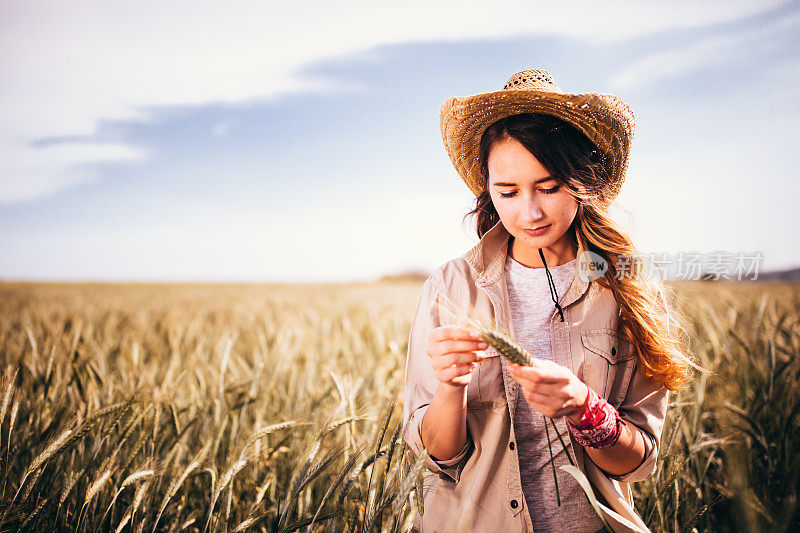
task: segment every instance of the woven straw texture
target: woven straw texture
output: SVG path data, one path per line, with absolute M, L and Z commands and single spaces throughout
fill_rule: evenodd
M 629 152 L 635 128 L 635 118 L 628 105 L 615 95 L 594 93 L 578 94 L 564 93 L 556 84 L 547 70 L 529 69 L 514 74 L 504 86 L 502 90 L 465 97 L 452 97 L 446 100 L 440 110 L 440 127 L 445 147 L 456 170 L 476 197 L 484 188 L 479 166 L 480 141 L 485 128 L 501 118 L 521 113 L 543 113 L 555 116 L 577 127 L 608 156 L 611 180 L 608 186 L 611 199 L 616 197 L 624 181 L 628 163 Z

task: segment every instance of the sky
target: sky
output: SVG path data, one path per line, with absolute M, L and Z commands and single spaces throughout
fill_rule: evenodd
M 135 2 L 6 0 L 0 4 L 0 275 L 0 280 L 121 281 L 342 282 L 365 280 L 409 270 L 430 271 L 467 251 L 478 241 L 471 219 L 462 220 L 475 201 L 445 153 L 438 122 L 439 107 L 447 98 L 500 90 L 513 73 L 530 68 L 546 69 L 565 92 L 613 93 L 628 103 L 637 118 L 626 181 L 611 211 L 643 254 L 710 254 L 716 251 L 761 255 L 755 267 L 762 272 L 800 267 L 800 240 L 790 236 L 798 222 L 800 151 L 795 146 L 800 108 L 800 4 L 785 1 L 625 2 L 311 2 Z

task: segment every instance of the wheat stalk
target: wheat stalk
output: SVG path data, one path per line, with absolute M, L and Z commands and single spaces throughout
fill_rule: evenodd
M 482 339 L 494 348 L 504 357 L 513 363 L 522 366 L 535 366 L 535 358 L 528 352 L 508 336 L 501 331 L 478 327 L 478 330 Z
M 184 470 L 180 476 L 172 482 L 168 489 L 166 494 L 163 500 L 155 521 L 153 528 L 154 531 L 169 501 L 177 492 L 180 487 L 189 475 L 192 472 L 202 464 L 209 451 L 211 444 L 210 440 L 197 454 L 189 465 Z
M 91 485 L 88 489 L 85 497 L 84 506 L 89 504 L 89 503 L 94 497 L 102 488 L 111 476 L 111 469 L 106 469 Z
M 141 503 L 148 489 L 149 489 L 150 482 L 149 480 L 138 486 L 134 496 L 134 499 L 131 506 L 122 519 L 116 530 L 116 533 L 121 533 L 126 524 L 130 521 Z
M 246 459 L 239 460 L 230 467 L 220 479 L 220 484 L 216 491 L 216 496 L 218 496 L 228 485 L 236 474 L 248 463 Z
M 256 522 L 263 517 L 267 513 L 263 513 L 258 515 L 249 517 L 240 523 L 233 531 L 233 533 L 237 533 L 245 531 L 249 528 Z
M 152 468 L 148 468 L 144 469 L 141 469 L 129 475 L 122 483 L 120 487 L 116 492 L 109 505 L 100 522 L 102 524 L 106 516 L 119 496 L 127 486 L 149 478 L 156 474 L 156 469 Z M 145 466 L 149 466 L 149 461 Z
M 75 429 L 68 429 L 63 432 L 47 446 L 47 448 L 34 459 L 23 475 L 17 492 L 14 497 L 14 500 L 22 489 L 26 481 L 30 474 L 36 472 L 39 468 L 44 463 L 64 447 L 69 441 L 70 436 L 74 433 Z
M 156 473 L 156 469 L 147 469 L 135 472 L 127 477 L 122 483 L 121 488 L 125 488 L 129 485 L 150 477 Z
M 14 385 L 19 369 L 18 367 L 11 377 L 4 376 L 3 381 L 5 391 L 3 395 L 2 403 L 2 407 L 0 407 L 0 427 L 4 421 L 6 413 L 11 399 L 14 392 Z
M 242 451 L 242 456 L 246 450 L 260 440 L 271 433 L 292 427 L 308 425 L 311 423 L 307 422 L 287 421 L 285 422 L 279 423 L 264 427 L 257 431 L 249 438 Z
M 184 522 L 179 526 L 179 531 L 182 531 L 186 529 L 191 525 L 195 523 L 200 514 L 200 510 L 196 509 L 191 511 Z

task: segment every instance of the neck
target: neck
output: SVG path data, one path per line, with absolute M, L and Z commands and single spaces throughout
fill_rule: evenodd
M 577 244 L 573 241 L 571 237 L 565 234 L 565 236 L 551 246 L 541 249 L 545 259 L 547 267 L 560 266 L 577 258 Z M 527 267 L 532 268 L 544 268 L 545 264 L 542 261 L 538 248 L 530 248 L 523 245 L 512 236 L 510 238 L 509 253 L 514 260 Z

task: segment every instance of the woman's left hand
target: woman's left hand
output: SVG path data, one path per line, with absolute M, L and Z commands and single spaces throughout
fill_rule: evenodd
M 544 415 L 551 418 L 565 416 L 576 425 L 582 417 L 588 392 L 588 386 L 577 378 L 571 370 L 554 362 L 545 360 L 537 360 L 534 366 L 520 366 L 512 363 L 508 363 L 508 369 L 513 379 L 519 383 L 527 401 L 532 407 Z

